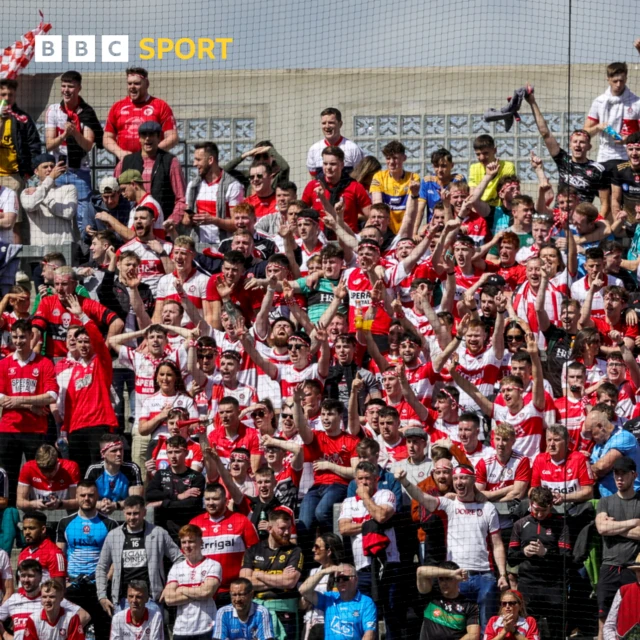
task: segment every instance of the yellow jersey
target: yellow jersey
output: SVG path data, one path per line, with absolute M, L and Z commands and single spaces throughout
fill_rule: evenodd
M 3 121 L 0 120 L 1 133 L 0 134 L 0 175 L 10 175 L 18 173 L 18 161 L 17 152 L 12 140 L 12 122 L 11 118 L 7 118 Z M 2 122 L 5 122 L 3 127 Z
M 393 233 L 397 234 L 401 226 L 406 209 L 409 192 L 409 186 L 412 181 L 420 181 L 419 175 L 405 171 L 399 181 L 391 176 L 389 170 L 381 170 L 374 175 L 372 181 L 370 189 L 370 193 L 382 193 L 383 202 L 389 206 L 391 211 L 390 228 Z
M 509 161 L 501 160 L 499 162 L 500 167 L 497 175 L 489 183 L 483 194 L 481 199 L 491 206 L 498 206 L 499 202 L 499 197 L 497 191 L 497 184 L 501 177 L 506 176 L 512 176 L 516 174 L 515 167 L 513 163 Z M 485 175 L 486 171 L 485 166 L 478 162 L 471 165 L 469 171 L 469 179 L 468 184 L 472 189 L 480 183 Z

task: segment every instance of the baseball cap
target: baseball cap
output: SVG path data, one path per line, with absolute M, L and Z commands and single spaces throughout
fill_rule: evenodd
M 486 283 L 487 285 L 491 285 L 499 287 L 503 287 L 506 286 L 506 281 L 504 277 L 498 274 L 492 274 L 487 278 Z
M 99 193 L 103 194 L 108 191 L 113 192 L 119 192 L 119 184 L 117 179 L 112 176 L 106 176 L 102 178 L 99 184 Z
M 405 439 L 413 437 L 416 438 L 421 438 L 427 441 L 427 436 L 426 432 L 422 429 L 418 427 L 411 427 L 404 432 Z
M 623 456 L 615 461 L 613 467 L 613 471 L 620 471 L 624 473 L 633 472 L 637 472 L 637 467 L 635 461 L 631 458 L 627 456 Z
M 159 134 L 163 131 L 159 123 L 154 121 L 146 121 L 140 125 L 138 129 L 138 134 L 149 133 L 157 133 Z
M 135 182 L 139 183 L 143 183 L 142 175 L 139 170 L 132 169 L 128 169 L 121 174 L 118 179 L 118 184 L 121 185 L 130 184 Z
M 56 162 L 54 155 L 49 153 L 43 153 L 39 154 L 33 158 L 33 166 L 36 168 L 42 164 L 51 162 L 52 163 Z

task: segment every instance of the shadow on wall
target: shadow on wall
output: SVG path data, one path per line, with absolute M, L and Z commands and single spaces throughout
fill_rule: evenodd
M 19 84 L 17 96 L 16 100 L 19 107 L 26 111 L 37 121 L 43 116 L 49 103 L 53 84 L 61 74 L 40 74 L 34 75 L 20 74 L 17 79 Z M 54 94 L 59 99 L 59 91 Z

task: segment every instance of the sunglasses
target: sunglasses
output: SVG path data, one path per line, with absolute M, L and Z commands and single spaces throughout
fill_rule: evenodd
M 293 419 L 293 414 L 289 414 L 281 413 L 281 417 L 283 420 L 286 419 Z
M 254 411 L 250 414 L 252 418 L 261 418 L 265 416 L 265 411 L 260 409 Z
M 215 357 L 213 353 L 198 353 L 197 356 L 198 359 L 212 359 Z
M 518 605 L 519 603 L 516 601 L 503 601 L 499 604 L 501 604 L 501 606 L 509 607 L 513 607 Z
M 351 580 L 354 577 L 352 576 L 347 576 L 341 575 L 336 578 L 336 582 L 341 583 L 347 582 Z
M 520 342 L 524 341 L 524 337 L 523 335 L 521 336 L 507 335 L 505 339 L 508 343 L 516 342 Z
M 305 345 L 296 343 L 294 344 L 287 344 L 288 348 L 290 351 L 294 351 L 301 350 L 307 347 L 307 345 Z
M 251 181 L 262 180 L 266 177 L 265 176 L 264 174 L 255 174 L 257 175 L 250 176 L 249 180 Z

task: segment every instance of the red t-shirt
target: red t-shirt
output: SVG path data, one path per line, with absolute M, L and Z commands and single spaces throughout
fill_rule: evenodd
M 65 308 L 60 301 L 58 295 L 50 295 L 42 298 L 35 313 L 32 324 L 44 334 L 46 331 L 46 357 L 63 357 L 67 355 L 68 351 L 66 344 L 67 333 L 70 326 L 82 326 L 82 322 Z M 98 302 L 81 296 L 78 299 L 84 313 L 98 325 L 108 326 L 117 319 L 117 315 Z
M 355 436 L 342 432 L 332 438 L 326 432 L 314 431 L 312 442 L 304 447 L 304 462 L 312 462 L 319 460 L 325 460 L 347 468 L 351 466 L 350 459 L 356 455 L 355 449 L 360 439 Z M 314 471 L 314 484 L 340 484 L 347 485 L 350 481 L 328 470 Z
M 148 121 L 156 121 L 162 126 L 162 133 L 177 129 L 177 124 L 172 110 L 165 101 L 151 96 L 143 103 L 134 103 L 129 96 L 115 103 L 110 109 L 105 127 L 105 132 L 116 134 L 116 141 L 119 147 L 130 152 L 139 152 L 141 149 L 138 130 L 142 123 Z
M 45 476 L 37 465 L 35 460 L 27 461 L 21 468 L 17 484 L 30 487 L 35 499 L 45 499 L 52 495 L 62 500 L 70 498 L 69 489 L 75 488 L 82 478 L 80 472 L 78 464 L 73 461 L 65 459 L 59 459 L 59 467 L 55 475 L 50 479 Z
M 269 214 L 277 212 L 276 198 L 275 192 L 264 198 L 254 194 L 246 198 L 243 202 L 251 205 L 254 207 L 257 220 Z
M 227 462 L 233 450 L 237 448 L 244 448 L 248 449 L 251 455 L 260 455 L 260 450 L 258 433 L 256 429 L 248 427 L 241 423 L 238 429 L 236 437 L 232 439 L 228 437 L 224 425 L 213 430 L 208 436 L 209 442 L 216 450 L 219 456 L 223 461 Z
M 606 317 L 592 317 L 592 321 L 602 338 L 602 346 L 614 346 L 613 342 L 609 336 L 609 332 L 613 330 L 620 332 L 623 338 L 629 337 L 635 341 L 639 334 L 638 326 L 627 325 L 623 315 L 617 324 L 613 327 L 606 319 Z
M 365 208 L 371 206 L 371 200 L 367 192 L 361 184 L 356 181 L 352 181 L 348 185 L 339 195 L 344 201 L 344 219 L 347 225 L 356 233 L 358 232 L 358 214 Z M 323 206 L 315 192 L 316 188 L 322 184 L 317 180 L 312 180 L 306 185 L 301 200 L 319 212 L 321 219 L 324 217 L 324 210 Z M 325 189 L 324 194 L 328 200 L 330 196 L 329 191 Z
M 565 494 L 576 492 L 585 486 L 590 486 L 595 482 L 585 455 L 579 452 L 571 452 L 563 463 L 554 463 L 549 453 L 540 453 L 533 462 L 532 470 L 531 487 L 543 486 L 560 493 Z
M 510 267 L 503 267 L 499 264 L 487 261 L 487 271 L 502 276 L 505 280 L 509 288 L 513 291 L 526 280 L 526 266 L 517 263 Z
M 66 577 L 66 562 L 64 553 L 50 539 L 46 538 L 38 547 L 34 548 L 28 546 L 23 549 L 19 555 L 18 561 L 18 565 L 26 559 L 33 559 L 39 561 L 43 568 L 43 582 L 51 578 L 62 577 Z
M 255 320 L 256 311 L 260 308 L 263 295 L 260 289 L 245 290 L 244 286 L 246 279 L 243 277 L 233 288 L 230 298 L 232 302 L 240 307 L 245 318 L 251 321 Z M 216 283 L 225 277 L 221 274 L 211 276 L 206 289 L 206 301 L 222 301 L 217 289 Z
M 0 394 L 8 396 L 35 396 L 50 392 L 55 401 L 58 396 L 59 387 L 56 378 L 54 367 L 50 359 L 33 353 L 27 362 L 23 363 L 16 359 L 15 353 L 0 362 Z M 27 410 L 19 408 L 13 409 L 4 409 L 0 421 L 0 432 L 7 433 L 33 433 L 46 434 L 48 427 L 47 415 L 37 415 Z

